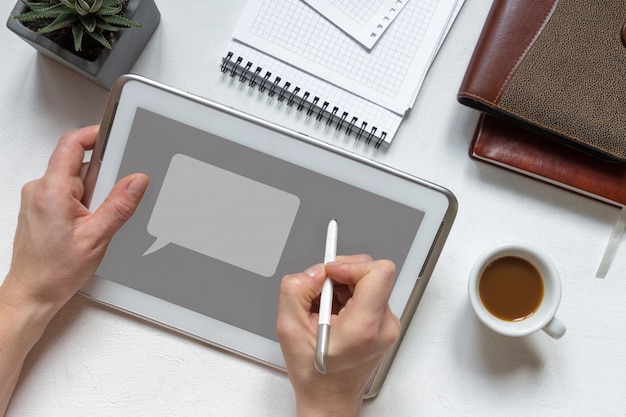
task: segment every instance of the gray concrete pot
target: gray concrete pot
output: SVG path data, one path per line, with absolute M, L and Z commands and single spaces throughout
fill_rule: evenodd
M 154 32 L 160 21 L 160 13 L 156 6 L 154 0 L 129 0 L 125 13 L 126 17 L 143 25 L 143 28 L 130 28 L 117 32 L 115 41 L 111 50 L 104 48 L 100 56 L 94 61 L 90 61 L 77 56 L 73 52 L 63 48 L 44 36 L 40 35 L 29 29 L 17 20 L 10 17 L 7 22 L 7 27 L 31 45 L 42 54 L 57 61 L 103 87 L 109 89 L 114 81 L 121 75 L 128 73 Z M 19 0 L 12 11 L 12 15 L 18 15 L 28 10 Z

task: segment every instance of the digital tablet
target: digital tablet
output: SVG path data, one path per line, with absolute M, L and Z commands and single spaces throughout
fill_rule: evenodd
M 366 253 L 377 259 L 390 259 L 396 264 L 397 274 L 389 303 L 392 311 L 401 319 L 403 336 L 429 279 L 456 214 L 456 199 L 445 189 L 338 148 L 240 112 L 138 76 L 128 75 L 119 79 L 112 88 L 85 181 L 85 204 L 94 211 L 121 177 L 140 171 L 150 176 L 150 184 L 135 214 L 114 237 L 98 270 L 81 292 L 90 298 L 279 369 L 286 369 L 275 331 L 279 287 L 282 277 L 323 261 L 327 224 L 334 217 L 339 223 L 338 254 Z M 366 396 L 376 396 L 397 351 L 400 340 L 387 355 Z

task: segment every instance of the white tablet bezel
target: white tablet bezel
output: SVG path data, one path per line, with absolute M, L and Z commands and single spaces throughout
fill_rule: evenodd
M 99 206 L 115 183 L 137 108 L 142 108 L 242 145 L 290 162 L 418 209 L 425 213 L 404 265 L 397 273 L 397 279 L 390 300 L 390 307 L 395 314 L 402 318 L 404 333 L 447 235 L 456 211 L 456 200 L 449 191 L 380 164 L 231 109 L 137 76 L 125 76 L 113 86 L 86 181 L 86 203 L 91 210 Z M 280 369 L 286 368 L 278 343 L 237 327 L 157 298 L 95 275 L 81 291 L 86 296 L 210 343 Z M 100 164 L 100 157 L 107 148 L 105 161 Z

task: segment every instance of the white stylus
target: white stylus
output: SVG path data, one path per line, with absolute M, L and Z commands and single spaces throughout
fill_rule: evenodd
M 326 374 L 326 362 L 329 344 L 330 322 L 332 310 L 333 292 L 333 284 L 331 278 L 327 277 L 323 285 L 320 301 L 318 323 L 318 330 L 315 363 L 315 368 L 322 374 Z M 331 262 L 336 260 L 338 233 L 338 224 L 336 219 L 332 219 L 328 224 L 325 249 L 324 264 Z

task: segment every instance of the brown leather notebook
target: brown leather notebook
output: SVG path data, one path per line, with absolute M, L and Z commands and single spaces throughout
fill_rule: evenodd
M 508 169 L 620 207 L 626 206 L 626 163 L 611 162 L 546 139 L 533 133 L 486 114 L 481 114 L 470 148 L 470 156 Z
M 494 0 L 459 90 L 457 98 L 461 103 L 515 123 L 549 138 L 606 158 L 626 161 L 626 0 L 591 1 L 585 0 Z

